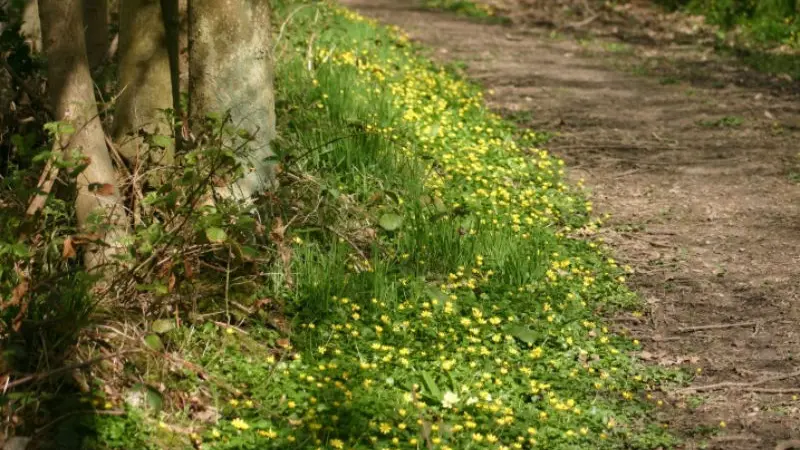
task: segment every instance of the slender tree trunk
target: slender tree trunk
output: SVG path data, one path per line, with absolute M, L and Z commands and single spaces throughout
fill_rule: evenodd
M 161 180 L 157 166 L 173 164 L 174 150 L 149 149 L 138 135 L 139 129 L 152 134 L 172 136 L 171 123 L 162 111 L 173 108 L 173 95 L 169 47 L 160 0 L 122 0 L 120 5 L 119 70 L 119 81 L 122 92 L 117 101 L 113 131 L 113 138 L 126 159 L 140 163 L 144 167 L 152 169 L 150 180 L 157 183 Z
M 109 258 L 120 250 L 119 241 L 126 231 L 126 219 L 120 194 L 116 184 L 116 175 L 105 142 L 105 137 L 98 114 L 86 53 L 81 0 L 40 0 L 39 8 L 44 48 L 48 61 L 48 78 L 52 109 L 57 120 L 68 122 L 75 128 L 74 134 L 65 137 L 61 143 L 62 148 L 69 153 L 79 151 L 87 168 L 77 176 L 77 191 L 76 210 L 79 227 L 90 233 L 96 233 L 110 246 L 103 248 L 93 246 L 88 250 L 85 261 L 88 268 L 92 269 L 109 262 Z M 94 227 L 94 215 L 100 215 L 107 227 Z
M 105 58 L 108 48 L 109 41 L 108 26 L 108 5 L 107 0 L 84 0 L 83 7 L 84 30 L 89 62 L 92 69 L 98 66 Z M 37 0 L 25 0 L 22 16 L 23 24 L 21 28 L 21 32 L 34 52 L 42 52 L 42 38 L 38 4 Z
M 84 0 L 83 9 L 83 13 L 85 28 L 85 35 L 88 59 L 90 67 L 93 69 L 99 66 L 104 60 L 108 51 L 109 41 L 109 28 L 108 5 L 107 0 Z
M 243 162 L 246 171 L 244 176 L 229 187 L 217 191 L 220 196 L 231 196 L 238 199 L 246 199 L 266 188 L 274 181 L 273 166 L 264 160 L 273 155 L 269 145 L 275 134 L 275 122 L 270 14 L 268 0 L 189 0 L 189 100 L 190 116 L 195 125 L 201 123 L 207 113 L 230 113 L 233 125 L 247 130 L 256 137 L 251 146 L 251 155 Z
M 40 24 L 38 3 L 37 0 L 25 0 L 25 4 L 22 17 L 23 23 L 21 27 L 21 34 L 25 37 L 33 52 L 42 52 L 42 37 Z

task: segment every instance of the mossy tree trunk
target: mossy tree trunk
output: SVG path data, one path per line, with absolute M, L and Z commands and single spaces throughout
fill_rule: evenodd
M 207 113 L 229 113 L 232 124 L 241 129 L 245 129 L 256 138 L 251 143 L 250 156 L 241 162 L 245 167 L 245 175 L 230 186 L 216 191 L 219 196 L 247 199 L 268 187 L 275 180 L 272 165 L 267 159 L 273 155 L 269 145 L 275 134 L 275 123 L 270 12 L 268 0 L 189 0 L 189 113 L 195 127 L 203 122 Z
M 39 9 L 43 46 L 48 62 L 48 77 L 51 108 L 57 120 L 70 123 L 75 131 L 58 143 L 67 155 L 78 151 L 86 167 L 77 177 L 76 213 L 79 226 L 86 232 L 99 235 L 108 246 L 91 246 L 86 254 L 85 264 L 90 270 L 110 262 L 109 258 L 118 252 L 120 240 L 127 230 L 126 216 L 121 196 L 116 184 L 116 174 L 105 141 L 105 136 L 98 114 L 86 50 L 81 0 L 40 0 Z M 96 217 L 100 218 L 101 227 L 94 227 Z

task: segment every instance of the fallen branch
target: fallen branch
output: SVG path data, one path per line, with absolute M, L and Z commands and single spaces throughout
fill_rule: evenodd
M 755 387 L 751 388 L 741 389 L 742 391 L 755 393 L 776 394 L 800 394 L 800 388 L 766 388 Z
M 122 416 L 127 413 L 123 410 L 80 410 L 76 411 L 72 411 L 61 416 L 44 425 L 36 430 L 36 435 L 40 434 L 48 429 L 54 425 L 68 418 L 78 415 L 97 415 L 118 416 Z
M 770 382 L 783 380 L 800 376 L 800 370 L 792 372 L 763 378 L 750 383 L 732 382 L 723 382 L 702 386 L 690 387 L 678 390 L 677 393 L 692 393 L 712 391 L 715 390 L 728 389 L 751 390 L 756 387 Z
M 34 216 L 37 212 L 43 208 L 55 182 L 58 176 L 59 170 L 53 166 L 53 157 L 48 159 L 48 160 L 39 178 L 37 185 L 37 192 L 30 201 L 25 214 L 29 217 Z
M 45 379 L 57 374 L 70 371 L 76 369 L 90 366 L 104 360 L 121 356 L 127 354 L 142 351 L 138 349 L 123 351 L 109 355 L 105 355 L 85 361 L 68 365 L 46 372 L 35 373 L 10 382 L 10 377 L 3 387 L 3 393 L 17 386 L 27 383 Z
M 677 330 L 680 332 L 693 332 L 710 330 L 725 329 L 738 327 L 742 327 L 755 326 L 759 323 L 755 321 L 747 321 L 743 322 L 720 324 L 714 324 L 694 326 L 682 327 Z

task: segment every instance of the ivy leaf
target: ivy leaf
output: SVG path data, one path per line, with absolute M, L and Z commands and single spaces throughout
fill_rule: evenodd
M 394 231 L 401 227 L 403 222 L 403 217 L 396 214 L 388 213 L 381 216 L 379 220 L 379 225 L 384 229 L 388 231 Z

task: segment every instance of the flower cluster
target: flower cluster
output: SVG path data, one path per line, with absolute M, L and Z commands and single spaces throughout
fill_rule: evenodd
M 624 271 L 604 256 L 596 244 L 567 238 L 568 231 L 587 225 L 591 205 L 564 184 L 564 163 L 539 147 L 536 133 L 519 131 L 486 108 L 479 90 L 418 56 L 402 31 L 382 28 L 347 9 L 325 4 L 319 16 L 298 14 L 297 21 L 325 21 L 315 39 L 307 87 L 310 108 L 319 120 L 337 128 L 356 118 L 366 134 L 379 138 L 380 151 L 419 165 L 423 194 L 412 202 L 403 191 L 391 207 L 413 220 L 396 233 L 385 237 L 385 251 L 368 270 L 352 270 L 338 282 L 337 293 L 317 300 L 325 313 L 297 325 L 293 339 L 295 348 L 257 361 L 238 342 L 242 336 L 220 334 L 227 346 L 222 366 L 233 381 L 244 386 L 245 398 L 227 404 L 221 435 L 210 436 L 209 446 L 224 448 L 234 448 L 436 449 L 612 448 L 629 439 L 643 408 L 624 406 L 638 402 L 649 378 L 626 353 L 637 345 L 610 333 L 596 314 L 608 305 L 632 300 L 622 283 Z M 337 189 L 356 191 L 344 180 Z M 299 246 L 313 245 L 305 240 L 294 241 Z M 303 57 L 312 46 L 302 43 Z

